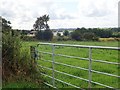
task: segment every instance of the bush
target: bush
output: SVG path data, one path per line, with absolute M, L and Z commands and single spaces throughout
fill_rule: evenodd
M 57 41 L 63 41 L 63 36 L 58 36 L 57 39 Z
M 34 37 L 24 35 L 23 34 L 20 38 L 25 41 L 36 41 L 36 38 Z
M 87 30 L 83 28 L 81 29 L 77 28 L 79 29 L 77 29 L 71 33 L 71 37 L 73 40 L 82 41 L 89 41 L 93 40 L 94 41 L 98 41 L 98 37 L 93 33 L 89 31 L 88 33 Z
M 56 38 L 57 42 L 58 41 L 66 41 L 71 40 L 70 37 L 66 36 L 59 36 L 54 38 L 55 41 L 55 39 Z
M 75 31 L 71 33 L 71 37 L 73 40 L 77 40 L 78 41 L 82 40 L 82 35 L 76 31 Z
M 11 30 L 9 33 L 5 33 L 3 34 L 2 47 L 3 45 L 2 51 L 3 65 L 3 79 L 7 79 L 8 77 L 6 75 L 10 76 L 11 73 L 16 74 L 18 69 L 19 69 L 19 67 L 20 63 L 19 65 L 20 57 L 20 49 L 21 45 L 20 42 L 20 38 L 15 36 Z
M 51 30 L 45 30 L 43 34 L 44 40 L 49 41 L 51 41 L 53 37 L 53 34 Z
M 11 29 L 11 26 L 10 26 L 8 21 L 4 19 L 3 18 L 2 25 L 2 74 L 3 78 L 2 76 L 3 83 L 1 84 L 5 85 L 7 83 L 23 81 L 25 82 L 28 81 L 33 83 L 37 82 L 38 81 L 40 76 L 36 75 L 37 73 L 37 71 L 35 67 L 34 69 L 35 64 L 33 59 L 31 59 L 30 51 L 29 48 L 25 50 L 25 48 L 24 50 L 21 44 L 20 33 L 21 32 L 16 31 Z M 33 76 L 37 76 L 38 77 L 36 77 Z M 33 78 L 31 77 L 35 77 L 34 78 Z M 34 80 L 35 82 L 33 82 Z
M 14 77 L 20 76 L 18 77 L 19 79 L 21 75 L 22 77 L 22 78 L 26 76 L 28 77 L 29 76 L 34 73 L 35 75 L 36 70 L 33 65 L 35 64 L 31 61 L 33 61 L 30 56 L 30 55 L 29 51 L 30 52 L 29 48 L 25 50 L 25 49 L 22 48 L 20 37 L 15 31 L 9 31 L 9 33 L 3 33 L 2 51 L 3 71 L 2 69 L 3 73 L 2 72 L 3 76 L 3 81 L 10 81 L 11 76 L 13 80 L 14 79 L 16 78 Z
M 83 35 L 83 39 L 88 41 L 92 40 L 95 41 L 93 40 L 97 41 L 98 40 L 98 36 L 97 38 L 96 35 L 93 33 L 87 32 L 89 33 L 84 33 Z
M 70 40 L 70 37 L 66 36 L 63 36 L 63 41 L 67 41 Z
M 38 40 L 42 40 L 51 41 L 53 38 L 53 34 L 51 30 L 47 30 L 43 31 L 38 31 L 36 35 L 36 37 Z
M 57 41 L 57 37 L 55 36 L 53 36 L 52 42 L 56 42 Z
M 35 39 L 42 40 L 44 39 L 43 34 L 44 36 L 44 31 L 40 30 L 42 31 L 39 31 L 37 32 L 35 37 L 37 38 Z

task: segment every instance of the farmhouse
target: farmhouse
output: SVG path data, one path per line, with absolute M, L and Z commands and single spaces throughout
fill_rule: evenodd
M 27 34 L 27 36 L 34 37 L 37 31 L 29 31 L 31 32 Z
M 57 36 L 57 33 L 60 33 L 62 36 L 65 30 L 66 30 L 70 33 L 74 31 L 76 29 L 74 28 L 65 28 L 67 29 L 61 28 L 63 29 L 53 29 L 52 31 L 54 36 Z
M 53 35 L 56 36 L 57 36 L 57 33 L 61 33 L 59 34 L 63 35 L 63 31 L 53 31 Z

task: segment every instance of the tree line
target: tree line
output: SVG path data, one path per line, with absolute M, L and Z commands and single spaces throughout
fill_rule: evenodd
M 57 36 L 53 36 L 53 34 L 52 30 L 51 30 L 49 25 L 48 22 L 50 19 L 49 15 L 45 15 L 38 17 L 33 25 L 33 29 L 32 30 L 36 31 L 35 37 L 27 37 L 26 35 L 31 32 L 27 30 L 16 30 L 21 33 L 21 37 L 24 41 L 24 39 L 27 40 L 25 39 L 30 40 L 35 40 L 50 41 L 54 39 L 57 39 L 58 41 L 63 40 L 70 40 L 85 41 L 93 40 L 93 41 L 97 40 L 96 41 L 100 38 L 120 38 L 120 28 L 87 28 L 81 27 L 83 28 L 78 28 L 74 30 L 71 32 L 68 31 L 70 30 L 64 30 L 63 35 L 62 35 L 59 33 L 57 33 Z M 3 21 L 4 26 L 6 26 L 6 28 L 3 27 L 3 28 L 6 33 L 6 29 L 10 29 L 12 28 L 8 25 L 12 24 L 8 21 L 8 23 L 4 18 Z M 6 24 L 7 22 L 7 26 Z
M 66 29 L 63 33 L 63 37 L 60 33 L 57 33 L 57 40 L 75 40 L 79 41 L 86 40 L 84 41 L 88 40 L 86 41 L 91 40 L 98 40 L 100 38 L 108 38 L 113 37 L 120 38 L 120 28 L 88 28 L 88 29 L 83 27 L 82 28 L 78 28 L 72 32 L 71 33 L 67 30 Z M 38 18 L 37 19 L 35 22 L 35 24 L 33 26 L 34 30 L 39 31 L 36 33 L 36 37 L 38 40 L 42 40 L 51 41 L 53 38 L 53 32 L 51 31 L 49 26 L 47 22 L 51 19 L 50 18 L 49 15 L 44 15 Z
M 84 28 L 78 28 L 73 32 L 71 33 L 71 37 L 72 39 L 80 41 L 81 40 L 98 40 L 98 38 L 108 38 L 113 37 L 120 38 L 120 28 L 89 28 L 87 29 L 83 27 Z

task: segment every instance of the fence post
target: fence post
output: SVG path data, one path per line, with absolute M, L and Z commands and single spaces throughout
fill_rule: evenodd
M 35 46 L 30 46 L 30 50 L 32 62 L 34 68 L 36 68 L 36 63 L 37 65 L 36 61 L 37 55 Z
M 88 87 L 90 90 L 91 86 L 92 74 L 91 69 L 92 71 L 92 49 L 93 48 L 89 47 L 89 80 Z
M 52 78 L 53 76 L 52 81 L 53 87 L 55 87 L 55 83 L 54 74 L 54 51 L 55 47 L 56 46 L 52 45 Z

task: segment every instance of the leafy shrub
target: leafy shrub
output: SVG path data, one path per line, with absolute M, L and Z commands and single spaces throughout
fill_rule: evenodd
M 36 38 L 34 37 L 29 36 L 25 35 L 22 35 L 20 38 L 25 41 L 36 41 Z
M 56 41 L 66 41 L 70 40 L 70 37 L 66 36 L 59 36 L 55 38 L 58 40 Z
M 57 39 L 57 41 L 63 41 L 63 36 L 58 36 Z
M 44 32 L 42 30 L 37 32 L 35 37 L 37 38 L 35 39 L 41 40 L 45 39 L 43 37 Z
M 51 30 L 45 30 L 43 35 L 44 39 L 44 40 L 49 41 L 51 41 L 53 37 L 53 34 Z
M 11 26 L 10 26 L 8 21 L 4 19 L 3 18 L 2 26 L 3 24 L 2 29 L 2 74 L 3 78 L 2 76 L 3 83 L 1 84 L 5 85 L 7 83 L 23 81 L 24 82 L 28 81 L 32 83 L 34 83 L 38 82 L 39 79 L 40 81 L 40 74 L 39 76 L 35 67 L 34 69 L 35 64 L 35 60 L 32 59 L 30 54 L 30 50 L 29 46 L 27 49 L 26 47 L 24 48 L 22 47 L 21 42 L 20 36 L 20 32 L 11 29 Z
M 63 36 L 63 41 L 66 41 L 71 40 L 70 37 L 66 36 Z
M 76 31 L 75 31 L 71 33 L 71 37 L 73 40 L 77 40 L 78 41 L 82 40 L 82 35 Z
M 36 38 L 39 40 L 51 41 L 53 38 L 53 34 L 51 30 L 47 30 L 41 31 L 43 30 L 39 31 L 38 31 L 36 35 Z
M 13 31 L 8 32 L 10 33 L 3 33 L 3 38 L 2 47 L 3 45 L 2 52 L 2 56 L 3 60 L 2 58 L 3 62 L 3 78 L 6 79 L 7 79 L 7 76 L 6 75 L 10 76 L 12 72 L 14 74 L 15 74 L 19 71 L 17 71 L 19 68 L 20 63 L 19 65 L 20 57 L 20 49 L 21 45 L 20 42 L 20 38 L 14 35 L 13 32 Z
M 88 40 L 88 41 L 92 40 L 95 41 L 93 40 L 97 41 L 98 39 L 98 37 L 93 33 L 88 32 L 87 34 L 87 32 L 83 34 L 83 38 L 84 40 Z
M 10 77 L 11 77 L 15 78 L 13 76 L 22 76 L 22 78 L 26 76 L 28 77 L 29 76 L 34 73 L 34 75 L 36 71 L 37 72 L 35 67 L 34 69 L 34 64 L 36 64 L 32 61 L 35 61 L 31 59 L 30 54 L 30 50 L 29 50 L 30 48 L 25 49 L 25 47 L 23 50 L 23 47 L 21 45 L 20 35 L 19 37 L 18 35 L 15 31 L 11 31 L 8 33 L 3 33 L 3 41 L 2 46 L 3 46 L 2 50 L 3 54 L 2 52 L 3 63 L 2 61 L 3 65 L 3 80 L 5 81 L 9 81 Z M 21 77 L 17 77 L 19 78 Z

